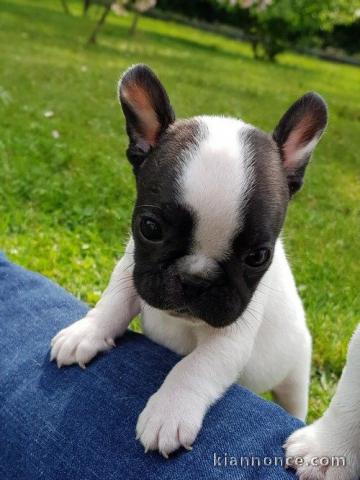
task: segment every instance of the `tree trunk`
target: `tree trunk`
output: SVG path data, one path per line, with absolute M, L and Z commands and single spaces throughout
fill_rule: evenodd
M 66 0 L 61 0 L 61 3 L 63 7 L 63 9 L 65 13 L 65 14 L 70 15 L 70 11 L 67 4 Z
M 90 6 L 90 0 L 84 0 L 83 5 L 83 16 L 86 16 L 88 10 Z
M 106 6 L 101 17 L 100 18 L 95 27 L 87 42 L 89 44 L 95 44 L 96 42 L 97 35 L 101 27 L 105 22 L 107 16 L 110 11 L 111 7 L 111 4 L 107 5 L 109 6 Z
M 129 30 L 129 35 L 132 36 L 136 33 L 136 31 L 140 14 L 138 11 L 134 11 L 133 16 L 133 18 L 131 26 Z
M 253 39 L 252 41 L 251 39 L 251 45 L 253 53 L 254 60 L 259 58 L 258 51 L 258 41 L 257 39 Z

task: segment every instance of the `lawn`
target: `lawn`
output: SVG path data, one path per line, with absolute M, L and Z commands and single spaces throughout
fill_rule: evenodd
M 134 188 L 131 170 L 125 158 L 126 141 L 123 118 L 116 99 L 116 83 L 122 71 L 134 62 L 148 63 L 158 72 L 167 88 L 179 117 L 214 113 L 237 116 L 270 131 L 290 103 L 308 90 L 316 90 L 328 100 L 330 115 L 329 128 L 317 150 L 307 174 L 306 183 L 291 205 L 284 233 L 285 242 L 307 313 L 308 321 L 314 337 L 313 371 L 309 420 L 323 412 L 332 394 L 343 365 L 350 336 L 359 320 L 359 223 L 360 79 L 360 68 L 329 63 L 290 53 L 281 55 L 277 64 L 253 61 L 249 45 L 186 27 L 146 18 L 141 19 L 138 34 L 132 39 L 127 34 L 131 19 L 111 16 L 96 46 L 85 47 L 85 40 L 92 28 L 95 18 L 80 18 L 75 4 L 70 4 L 76 16 L 67 16 L 62 12 L 60 2 L 53 0 L 1 0 L 0 11 L 0 247 L 15 262 L 44 274 L 90 304 L 94 304 L 105 286 L 115 262 L 121 255 L 127 238 Z

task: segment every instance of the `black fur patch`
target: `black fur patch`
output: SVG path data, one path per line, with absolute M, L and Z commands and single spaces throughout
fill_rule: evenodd
M 135 259 L 134 282 L 139 294 L 146 302 L 155 307 L 170 310 L 185 304 L 178 273 L 174 263 L 178 259 L 187 254 L 190 250 L 194 220 L 192 212 L 178 202 L 178 186 L 177 182 L 185 159 L 185 152 L 189 149 L 195 149 L 201 137 L 200 126 L 196 120 L 176 121 L 163 135 L 159 143 L 149 154 L 144 161 L 136 171 L 137 197 L 133 215 L 132 228 L 135 245 Z M 150 245 L 143 241 L 138 231 L 139 217 L 144 215 L 149 215 L 160 223 L 164 233 L 164 243 L 158 246 Z

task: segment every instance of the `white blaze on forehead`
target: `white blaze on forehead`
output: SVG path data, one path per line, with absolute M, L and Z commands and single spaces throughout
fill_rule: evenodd
M 203 131 L 203 137 L 194 151 L 187 152 L 185 164 L 180 183 L 182 199 L 189 208 L 194 212 L 196 219 L 193 241 L 193 254 L 199 254 L 219 260 L 225 257 L 231 247 L 231 243 L 237 231 L 241 226 L 243 208 L 246 204 L 247 196 L 252 185 L 253 173 L 249 149 L 245 144 L 241 134 L 252 127 L 239 120 L 220 117 L 205 117 L 197 117 Z

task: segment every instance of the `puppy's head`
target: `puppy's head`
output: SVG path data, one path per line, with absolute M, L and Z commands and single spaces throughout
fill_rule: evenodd
M 137 198 L 133 215 L 132 228 L 135 245 L 134 281 L 139 295 L 151 306 L 180 315 L 198 318 L 215 327 L 226 326 L 235 321 L 246 308 L 261 278 L 270 266 L 276 241 L 282 228 L 289 198 L 301 187 L 306 166 L 313 150 L 326 126 L 327 114 L 326 106 L 321 97 L 309 92 L 292 105 L 279 122 L 271 136 L 240 120 L 220 117 L 205 116 L 176 121 L 166 91 L 152 71 L 144 65 L 138 65 L 126 71 L 120 83 L 119 95 L 126 121 L 126 127 L 130 142 L 127 153 L 134 170 L 137 186 Z

